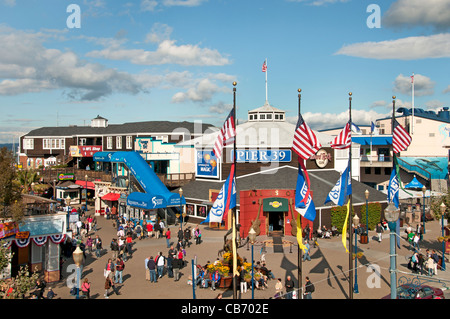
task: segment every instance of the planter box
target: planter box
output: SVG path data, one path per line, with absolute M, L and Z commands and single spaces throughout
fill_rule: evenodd
M 226 277 L 223 277 L 220 279 L 219 288 L 228 288 L 232 286 L 232 282 L 233 278 L 230 276 Z
M 360 243 L 363 244 L 367 244 L 368 242 L 368 235 L 360 235 Z
M 450 253 L 450 242 L 446 241 L 448 242 L 445 242 L 445 252 L 446 254 Z

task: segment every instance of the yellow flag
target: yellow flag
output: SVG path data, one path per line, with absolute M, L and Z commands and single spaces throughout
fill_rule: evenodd
M 301 220 L 301 215 L 299 212 L 297 215 L 297 239 L 299 246 L 300 250 L 301 248 L 304 253 L 305 253 L 307 249 L 307 248 L 303 243 L 302 237 Z
M 346 234 L 347 232 L 347 224 L 349 216 L 350 208 L 350 201 L 349 199 L 347 206 L 347 214 L 345 219 L 343 228 L 342 233 L 342 242 L 345 248 L 347 253 L 349 253 L 349 252 L 346 246 L 347 238 Z

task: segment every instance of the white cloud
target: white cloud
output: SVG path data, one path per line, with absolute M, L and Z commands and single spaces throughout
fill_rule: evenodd
M 92 51 L 87 54 L 88 57 L 103 58 L 113 60 L 127 60 L 133 64 L 146 65 L 177 64 L 187 66 L 221 66 L 231 63 L 228 59 L 224 57 L 216 50 L 205 48 L 201 48 L 197 45 L 185 44 L 187 45 L 176 45 L 174 40 L 162 40 L 155 51 L 150 51 L 142 49 L 126 49 L 114 47 L 109 47 L 102 50 L 96 50 Z
M 189 88 L 186 92 L 178 92 L 172 96 L 172 103 L 179 103 L 187 101 L 187 100 L 195 102 L 205 102 L 211 100 L 214 94 L 221 92 L 228 92 L 231 90 L 225 87 L 221 87 L 214 83 L 210 79 L 207 78 L 199 80 L 194 87 Z
M 420 74 L 414 74 L 414 96 L 421 96 L 432 95 L 434 92 L 435 82 L 428 77 Z M 394 86 L 393 90 L 396 92 L 407 95 L 412 95 L 412 88 L 411 77 L 401 74 L 397 76 L 394 82 Z
M 429 36 L 419 36 L 403 38 L 395 40 L 390 40 L 378 42 L 367 42 L 345 45 L 334 54 L 382 60 L 387 59 L 410 60 L 432 58 L 446 58 L 450 57 L 450 33 L 443 33 Z
M 315 113 L 311 112 L 301 113 L 306 123 L 313 129 L 318 130 L 343 127 L 348 122 L 349 118 L 348 110 L 347 110 L 337 114 L 335 113 Z M 380 113 L 373 111 L 360 110 L 352 109 L 352 122 L 358 125 L 369 125 L 373 121 L 377 119 L 386 117 L 390 115 L 389 111 L 385 113 Z M 295 117 L 288 117 L 287 120 L 292 123 L 296 123 L 298 119 L 296 115 Z
M 316 6 L 321 6 L 329 4 L 340 3 L 344 3 L 349 1 L 351 0 L 288 0 L 291 2 L 303 2 L 309 5 Z
M 395 27 L 406 27 L 427 26 L 431 26 L 438 30 L 448 29 L 450 26 L 450 0 L 429 0 L 425 1 L 421 0 L 396 0 L 389 8 L 384 15 L 382 21 L 382 26 Z
M 94 100 L 115 92 L 134 94 L 145 91 L 143 86 L 133 75 L 105 67 L 100 64 L 83 62 L 74 52 L 68 51 L 64 52 L 59 50 L 44 47 L 45 34 L 20 31 L 11 28 L 0 26 L 0 74 L 0 95 L 15 95 L 23 93 L 36 92 L 53 89 L 69 89 L 68 96 L 76 97 L 82 100 Z
M 443 90 L 443 93 L 450 93 L 450 85 L 448 85 L 446 89 Z
M 189 7 L 198 6 L 205 2 L 209 1 L 207 0 L 163 0 L 162 3 L 166 6 L 187 6 Z

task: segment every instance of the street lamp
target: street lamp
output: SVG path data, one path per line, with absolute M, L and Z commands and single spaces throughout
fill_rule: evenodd
M 369 192 L 366 188 L 365 194 L 366 202 L 366 229 L 367 239 L 367 243 L 369 243 L 369 237 L 368 220 L 368 204 Z
M 360 220 L 357 214 L 356 213 L 353 219 L 353 223 L 355 236 L 355 245 L 354 249 L 355 255 L 355 276 L 354 289 L 354 293 L 359 293 L 358 285 L 357 280 L 357 232 Z
M 79 299 L 79 291 L 81 275 L 81 268 L 83 261 L 83 252 L 80 248 L 80 245 L 78 244 L 75 250 L 72 255 L 74 261 L 76 266 L 77 266 L 77 275 L 76 294 L 76 299 Z
M 445 237 L 444 220 L 444 218 L 446 210 L 446 206 L 443 201 L 441 205 L 440 204 L 441 217 L 442 237 Z M 445 244 L 446 246 L 445 241 L 444 239 L 442 242 L 442 255 L 441 270 L 444 271 L 446 270 L 445 263 Z
M 396 234 L 395 234 L 398 218 L 399 220 L 400 210 L 396 208 L 393 202 L 390 202 L 384 212 L 385 217 L 388 223 L 390 231 L 390 275 L 391 295 L 391 299 L 397 299 L 396 268 L 396 255 L 395 238 Z
M 251 244 L 251 259 L 252 267 L 251 265 L 252 273 L 251 277 L 252 293 L 252 299 L 254 299 L 254 268 L 253 270 L 254 264 L 254 243 L 256 239 L 256 233 L 252 226 L 249 232 L 248 236 Z
M 183 192 L 182 188 L 179 189 L 180 201 L 180 218 L 181 222 L 180 227 L 182 231 L 183 217 L 182 202 L 182 198 Z
M 425 234 L 426 233 L 425 228 L 425 199 L 426 187 L 424 186 L 422 187 L 423 199 L 423 234 Z

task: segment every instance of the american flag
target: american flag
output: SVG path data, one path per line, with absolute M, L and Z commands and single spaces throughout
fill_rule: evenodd
M 398 153 L 407 149 L 407 148 L 411 143 L 412 139 L 411 137 L 405 129 L 395 120 L 394 123 L 394 129 L 392 142 L 393 148 L 394 153 Z
M 262 67 L 262 72 L 266 72 L 267 70 L 267 65 L 265 60 Z
M 223 146 L 228 145 L 234 142 L 234 139 L 236 135 L 235 125 L 235 121 L 234 120 L 235 117 L 234 108 L 229 114 L 227 118 L 224 123 L 223 127 L 219 133 L 214 145 L 213 151 L 215 155 L 217 158 L 221 157 Z
M 303 159 L 306 160 L 316 153 L 322 146 L 314 133 L 309 127 L 306 123 L 300 113 L 299 117 L 294 135 L 293 145 L 293 149 L 296 154 Z
M 340 133 L 333 141 L 330 146 L 335 149 L 346 149 L 350 147 L 351 145 L 351 129 L 350 122 L 348 122 L 344 128 Z

